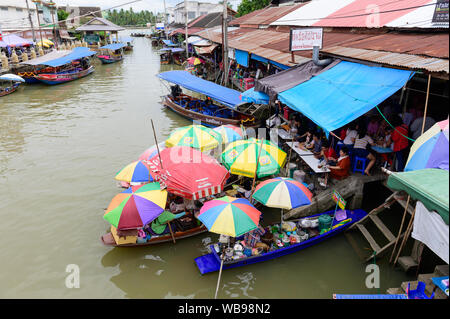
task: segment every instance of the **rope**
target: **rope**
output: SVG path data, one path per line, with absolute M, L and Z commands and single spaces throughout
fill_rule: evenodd
M 396 129 L 386 118 L 383 114 L 378 107 L 377 105 L 376 108 L 386 122 L 398 133 L 409 140 L 412 140 L 410 141 L 415 142 L 415 140 L 404 135 L 397 130 Z

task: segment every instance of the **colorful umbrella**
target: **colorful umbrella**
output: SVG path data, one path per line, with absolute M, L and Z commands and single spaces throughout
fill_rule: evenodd
M 142 227 L 156 219 L 163 211 L 166 205 L 167 197 L 167 191 L 160 189 L 160 183 L 150 183 L 145 185 L 133 186 L 118 194 L 113 198 L 106 211 L 103 218 L 115 227 L 122 230 L 127 229 L 134 229 Z
M 278 177 L 261 182 L 256 188 L 253 194 L 253 198 L 264 205 L 269 207 L 273 207 L 285 209 L 291 209 L 311 204 L 312 194 L 302 183 L 290 178 L 281 177 Z
M 218 146 L 221 141 L 220 134 L 213 130 L 209 128 L 202 125 L 191 125 L 179 128 L 172 133 L 166 141 L 166 147 L 181 146 L 186 146 L 196 148 L 204 151 L 212 149 Z
M 198 58 L 194 57 L 191 57 L 187 59 L 187 61 L 189 64 L 196 65 L 203 63 L 204 63 L 204 61 Z
M 248 232 L 257 228 L 258 226 L 261 213 L 245 198 L 235 198 L 227 196 L 206 202 L 201 209 L 198 218 L 208 229 L 210 231 L 216 233 L 234 237 L 238 237 Z
M 149 148 L 140 155 L 138 159 L 141 160 L 147 160 L 152 158 L 153 157 L 158 154 L 158 150 L 156 145 L 153 145 L 153 146 Z M 158 143 L 159 151 L 163 151 L 161 150 L 165 149 L 165 142 Z
M 260 150 L 261 140 L 250 138 L 251 139 L 237 141 L 230 143 L 222 154 L 221 156 L 222 164 L 233 174 L 240 175 L 253 178 L 255 174 L 256 164 L 259 153 L 260 154 L 257 172 L 257 177 L 263 177 L 279 173 L 280 169 L 284 166 L 286 159 L 286 153 L 271 142 L 267 140 L 263 141 L 261 153 Z
M 241 128 L 236 126 L 230 125 L 223 125 L 212 129 L 217 132 L 221 135 L 222 144 L 223 143 L 228 143 L 243 139 L 244 134 Z
M 449 170 L 449 119 L 439 122 L 434 125 L 420 136 L 412 145 L 404 171 L 410 171 L 427 168 L 437 168 Z
M 160 153 L 162 164 L 162 169 L 158 154 L 148 161 L 152 176 L 166 186 L 168 191 L 177 195 L 190 199 L 197 199 L 222 192 L 227 179 L 230 177 L 229 172 L 216 159 L 190 147 L 184 146 L 177 146 L 164 149 Z
M 126 166 L 116 174 L 115 179 L 120 181 L 129 182 L 151 182 L 154 180 L 151 176 L 148 164 L 143 161 L 139 160 L 131 163 Z

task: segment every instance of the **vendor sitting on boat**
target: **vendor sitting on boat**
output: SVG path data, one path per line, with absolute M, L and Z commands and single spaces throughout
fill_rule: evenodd
M 171 96 L 172 96 L 174 100 L 178 101 L 179 100 L 179 96 L 182 92 L 182 91 L 181 87 L 177 84 L 172 86 L 171 87 Z

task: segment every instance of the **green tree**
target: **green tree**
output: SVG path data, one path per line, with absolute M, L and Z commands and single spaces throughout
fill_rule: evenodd
M 236 17 L 239 17 L 247 14 L 252 12 L 256 10 L 262 9 L 266 7 L 270 4 L 270 0 L 242 0 L 242 1 L 238 7 Z
M 62 9 L 58 9 L 57 12 L 58 21 L 62 21 L 66 20 L 69 15 L 69 13 Z

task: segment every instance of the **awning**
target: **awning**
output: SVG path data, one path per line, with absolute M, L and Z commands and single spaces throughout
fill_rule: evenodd
M 159 50 L 162 51 L 171 51 L 173 53 L 185 51 L 185 49 L 181 48 L 163 48 Z
M 32 66 L 44 64 L 49 61 L 51 61 L 62 57 L 67 55 L 71 53 L 71 51 L 69 50 L 63 50 L 59 51 L 53 51 L 40 57 L 19 63 L 19 64 L 24 65 L 32 65 Z
M 186 71 L 167 71 L 169 72 L 164 72 L 157 75 L 161 79 L 177 84 L 189 90 L 203 94 L 210 97 L 210 98 L 230 107 L 234 107 L 242 102 L 239 97 L 240 92 L 216 84 L 210 81 L 204 80 L 200 78 L 193 75 Z
M 269 60 L 265 58 L 258 55 L 252 53 L 251 55 L 251 59 L 259 61 L 265 63 L 269 63 Z
M 110 44 L 100 47 L 100 49 L 106 49 L 114 51 L 122 48 L 126 46 L 126 44 L 122 43 L 112 43 L 114 44 Z
M 218 47 L 218 45 L 217 44 L 213 44 L 209 46 L 200 47 L 196 46 L 194 47 L 197 54 L 201 55 L 204 54 L 211 54 L 214 50 L 214 49 Z
M 190 36 L 188 39 L 188 43 L 195 46 L 209 46 L 213 43 L 211 41 L 204 39 L 198 36 Z M 184 44 L 187 41 L 183 41 Z
M 255 92 L 254 87 L 244 92 L 240 95 L 241 100 L 244 102 L 249 102 L 259 104 L 269 104 L 269 97 L 266 93 L 256 91 Z
M 315 65 L 313 61 L 309 61 L 305 63 L 277 73 L 267 77 L 255 81 L 255 90 L 266 93 L 273 101 L 279 93 L 283 92 L 311 79 L 311 77 L 315 76 L 335 66 L 341 60 L 337 60 L 325 67 Z
M 178 46 L 178 44 L 173 43 L 171 40 L 161 39 L 161 42 L 162 40 L 164 44 L 168 46 Z
M 67 64 L 75 60 L 94 55 L 97 53 L 95 51 L 91 51 L 89 48 L 83 47 L 76 47 L 76 48 L 72 50 L 69 54 L 57 59 L 46 61 L 39 64 L 46 65 L 53 67 L 57 67 L 62 65 Z
M 422 202 L 427 209 L 431 211 L 436 211 L 442 218 L 447 225 L 449 221 L 449 171 L 440 169 L 431 168 L 405 172 L 393 173 L 388 177 L 387 186 L 392 189 L 400 191 L 404 191 L 409 194 L 412 198 Z
M 352 62 L 342 61 L 335 66 L 303 83 L 283 92 L 278 95 L 279 100 L 293 109 L 302 113 L 327 132 L 337 129 L 352 121 L 366 113 L 390 96 L 403 87 L 406 82 L 411 78 L 415 72 L 381 67 L 374 67 Z

